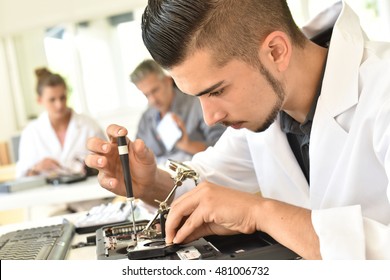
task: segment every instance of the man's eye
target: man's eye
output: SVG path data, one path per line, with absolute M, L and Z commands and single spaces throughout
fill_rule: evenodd
M 224 89 L 220 89 L 220 90 L 212 92 L 209 93 L 209 97 L 213 97 L 221 95 L 224 91 Z

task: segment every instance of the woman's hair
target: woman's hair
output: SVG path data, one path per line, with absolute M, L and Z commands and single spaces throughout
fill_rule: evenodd
M 64 86 L 65 89 L 67 89 L 67 86 L 64 79 L 59 74 L 55 74 L 50 71 L 47 68 L 43 67 L 35 70 L 35 72 L 37 79 L 37 85 L 36 90 L 39 96 L 41 96 L 44 87 L 48 87 L 46 86 L 52 87 L 60 85 Z
M 211 51 L 217 65 L 223 65 L 234 58 L 239 59 L 252 65 L 258 65 L 258 49 L 262 41 L 273 31 L 282 31 L 288 35 L 293 45 L 300 47 L 305 46 L 306 38 L 295 23 L 287 4 L 286 0 L 204 0 L 200 1 L 176 0 L 149 0 L 142 18 L 142 34 L 145 45 L 158 64 L 167 69 L 180 64 L 187 56 L 200 49 L 206 49 Z

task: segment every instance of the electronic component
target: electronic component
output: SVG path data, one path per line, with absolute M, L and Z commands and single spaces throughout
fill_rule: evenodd
M 131 213 L 134 209 L 130 202 L 123 203 L 121 202 L 117 202 L 115 203 L 111 203 L 103 204 L 96 206 L 92 207 L 86 214 L 79 217 L 75 222 L 76 232 L 80 234 L 94 232 L 105 225 L 124 222 L 128 222 L 128 218 Z
M 240 234 L 228 236 L 208 236 L 197 240 L 187 244 L 175 245 L 166 245 L 161 238 L 143 239 L 139 238 L 136 247 L 129 247 L 128 244 L 132 242 L 132 235 L 133 231 L 132 224 L 128 222 L 117 225 L 106 226 L 96 231 L 97 252 L 97 260 L 130 259 L 130 260 L 141 259 L 186 260 L 202 259 L 203 260 L 212 259 L 271 260 L 287 260 L 300 259 L 300 257 L 292 251 L 279 244 L 268 235 L 262 232 L 256 232 L 252 234 Z M 136 224 L 136 231 L 140 236 L 148 221 L 138 221 Z
M 134 232 L 139 233 L 144 229 L 148 222 L 147 220 L 144 220 L 135 222 L 135 229 L 132 222 L 121 223 L 117 224 L 109 225 L 102 227 L 96 231 L 96 250 L 98 259 L 122 259 L 127 257 L 127 248 L 134 240 L 133 236 Z

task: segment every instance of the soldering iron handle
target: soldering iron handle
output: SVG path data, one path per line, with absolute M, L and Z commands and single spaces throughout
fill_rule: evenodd
M 118 148 L 121 162 L 124 179 L 126 188 L 127 198 L 130 198 L 134 197 L 132 187 L 132 180 L 130 170 L 129 158 L 128 153 L 128 148 L 126 140 L 126 137 L 118 137 L 117 141 L 118 143 Z

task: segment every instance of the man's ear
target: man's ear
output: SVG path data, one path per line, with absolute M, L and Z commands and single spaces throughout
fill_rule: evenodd
M 263 62 L 267 61 L 268 63 L 273 64 L 278 71 L 283 72 L 287 69 L 290 62 L 292 51 L 292 46 L 290 38 L 284 32 L 278 31 L 274 31 L 267 36 L 262 43 L 260 49 L 260 56 Z

